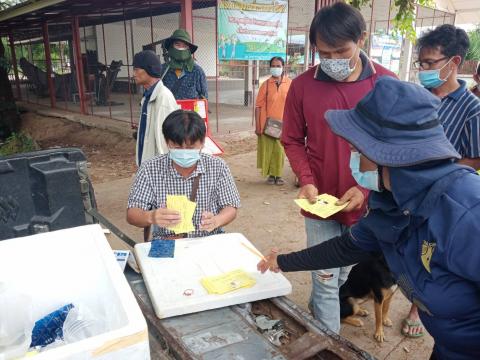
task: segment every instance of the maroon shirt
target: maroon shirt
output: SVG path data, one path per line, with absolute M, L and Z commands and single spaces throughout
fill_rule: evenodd
M 340 198 L 349 189 L 354 186 L 358 186 L 352 176 L 349 164 L 350 160 L 350 148 L 347 142 L 331 131 L 324 117 L 326 110 L 339 110 L 352 109 L 374 86 L 376 79 L 385 75 L 396 77 L 394 73 L 371 61 L 362 52 L 360 57 L 363 65 L 363 70 L 358 80 L 354 82 L 337 82 L 331 79 L 317 66 L 305 72 L 293 80 L 287 98 L 283 118 L 282 142 L 289 161 L 302 186 L 308 184 L 313 184 L 317 187 L 319 194 L 327 193 Z M 362 210 L 346 213 L 341 211 L 329 218 L 345 225 L 349 226 L 356 222 L 365 210 L 366 201 Z M 314 215 L 302 211 L 303 215 L 311 218 L 320 219 Z M 359 188 L 368 197 L 368 191 L 360 187 Z

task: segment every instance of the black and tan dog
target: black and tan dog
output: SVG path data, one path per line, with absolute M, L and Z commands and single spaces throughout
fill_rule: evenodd
M 390 304 L 397 286 L 383 256 L 380 256 L 376 259 L 367 261 L 356 264 L 352 269 L 346 282 L 341 287 L 339 291 L 341 321 L 359 327 L 363 326 L 363 321 L 353 316 L 367 316 L 368 312 L 360 307 L 357 301 L 362 298 L 369 296 L 373 297 L 374 301 L 375 317 L 375 332 L 374 337 L 379 342 L 383 342 L 385 338 L 384 333 L 383 326 L 392 327 L 392 322 L 388 316 Z

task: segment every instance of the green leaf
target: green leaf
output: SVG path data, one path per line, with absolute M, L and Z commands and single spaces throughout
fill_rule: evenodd
M 393 27 L 393 34 L 397 36 L 400 35 L 406 37 L 414 43 L 416 39 L 415 22 L 416 8 L 416 4 L 428 7 L 434 7 L 434 0 L 394 0 L 392 6 L 393 10 L 397 12 L 396 15 L 392 21 Z M 369 3 L 371 7 L 371 0 L 347 0 L 348 3 L 359 9 Z
M 469 50 L 466 56 L 466 60 L 474 60 L 479 61 L 480 59 L 480 24 L 478 24 L 476 29 L 469 32 L 468 33 L 470 44 Z

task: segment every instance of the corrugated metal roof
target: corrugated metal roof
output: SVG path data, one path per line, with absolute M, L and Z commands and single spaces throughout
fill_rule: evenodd
M 63 0 L 30 0 L 6 10 L 0 13 L 0 36 L 5 36 L 11 33 L 19 40 L 37 37 L 42 33 L 42 25 L 45 21 L 54 32 L 59 33 L 70 27 L 71 20 L 75 16 L 79 16 L 80 26 L 87 26 L 146 17 L 171 13 L 180 12 L 180 0 Z M 216 0 L 193 0 L 193 9 L 216 6 Z

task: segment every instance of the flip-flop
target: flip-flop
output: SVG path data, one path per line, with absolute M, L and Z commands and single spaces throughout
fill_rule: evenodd
M 280 186 L 285 185 L 285 183 L 284 179 L 280 177 L 276 177 L 275 180 L 275 184 Z
M 411 338 L 418 338 L 424 336 L 424 329 L 423 324 L 419 321 L 412 320 L 408 319 L 404 319 L 402 323 L 401 333 L 406 337 Z M 408 330 L 406 332 L 403 328 L 408 327 L 408 329 L 415 327 L 420 327 L 423 329 L 418 333 L 414 334 L 410 334 Z
M 271 176 L 269 176 L 267 180 L 267 183 L 270 185 L 274 185 L 275 183 L 275 177 Z

